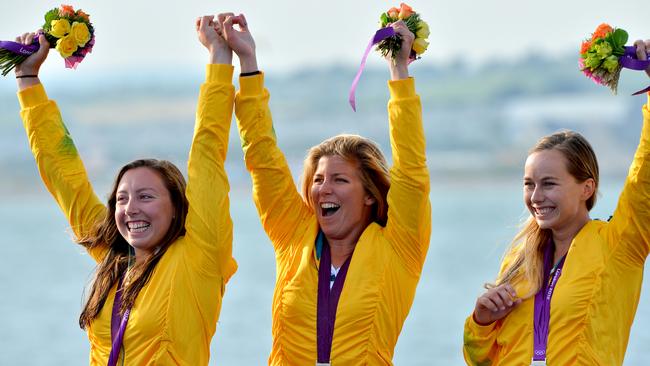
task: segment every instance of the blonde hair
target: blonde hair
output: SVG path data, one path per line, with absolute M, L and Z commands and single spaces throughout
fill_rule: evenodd
M 376 143 L 369 139 L 357 135 L 343 134 L 326 140 L 310 149 L 304 161 L 302 180 L 302 197 L 313 210 L 314 206 L 310 192 L 314 177 L 320 158 L 326 156 L 337 156 L 358 165 L 360 178 L 366 191 L 375 201 L 372 208 L 371 220 L 385 227 L 388 208 L 387 195 L 390 186 L 390 176 L 386 160 Z
M 530 286 L 530 290 L 525 297 L 531 296 L 538 292 L 541 287 L 543 279 L 543 264 L 544 252 L 553 237 L 550 229 L 541 229 L 533 217 L 529 217 L 523 224 L 522 229 L 515 235 L 507 252 L 508 256 L 504 262 L 503 268 L 494 284 L 486 284 L 487 289 L 508 283 L 512 284 L 522 281 L 527 282 Z M 554 149 L 562 153 L 565 158 L 568 172 L 579 182 L 583 182 L 592 178 L 594 182 L 594 193 L 586 200 L 586 207 L 588 211 L 595 206 L 599 181 L 599 169 L 595 154 L 591 146 L 585 138 L 577 132 L 564 130 L 541 138 L 533 148 L 529 151 L 529 155 L 537 152 Z

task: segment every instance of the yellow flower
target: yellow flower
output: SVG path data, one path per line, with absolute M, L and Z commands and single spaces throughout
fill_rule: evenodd
M 72 55 L 77 49 L 77 43 L 72 36 L 69 35 L 64 37 L 57 40 L 55 49 L 60 53 L 63 58 L 66 58 Z
M 416 38 L 419 38 L 426 39 L 429 37 L 430 33 L 429 27 L 427 23 L 421 20 L 418 24 L 419 29 L 418 30 L 416 34 Z
M 76 42 L 77 46 L 82 47 L 89 41 L 91 36 L 88 28 L 86 24 L 82 22 L 73 22 L 70 33 Z
M 70 32 L 71 28 L 71 26 L 68 20 L 64 19 L 60 19 L 56 20 L 52 20 L 51 23 L 51 27 L 50 34 L 53 36 L 57 38 L 61 38 L 63 37 Z
M 429 43 L 430 42 L 428 42 L 422 38 L 416 38 L 413 44 L 412 48 L 418 55 L 423 53 L 427 50 Z

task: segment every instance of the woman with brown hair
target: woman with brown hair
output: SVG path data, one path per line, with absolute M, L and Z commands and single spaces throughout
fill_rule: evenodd
M 234 97 L 232 82 L 232 52 L 217 32 L 217 23 L 209 16 L 197 20 L 196 28 L 200 42 L 208 49 L 210 56 L 206 79 L 200 90 L 194 135 L 189 157 L 187 186 L 181 172 L 170 162 L 151 159 L 137 160 L 124 166 L 118 174 L 106 205 L 102 204 L 93 191 L 84 167 L 54 101 L 49 100 L 38 78 L 38 70 L 48 55 L 49 46 L 44 36 L 39 37 L 41 48 L 16 68 L 21 114 L 33 154 L 43 181 L 68 219 L 76 239 L 98 264 L 93 283 L 79 320 L 80 326 L 88 332 L 91 365 L 208 365 L 210 340 L 214 334 L 226 283 L 237 269 L 232 254 L 232 224 L 228 209 L 228 183 L 224 168 Z M 18 43 L 30 44 L 35 34 L 29 33 L 17 38 Z
M 268 103 L 270 94 L 264 87 L 264 75 L 258 70 L 254 42 L 243 15 L 224 14 L 223 32 L 228 44 L 239 57 L 241 65 L 240 89 L 235 100 L 235 109 L 247 167 L 252 177 L 254 198 L 263 226 L 275 248 L 277 277 L 273 301 L 273 342 L 269 365 L 391 365 L 395 346 L 403 324 L 410 310 L 429 244 L 430 225 L 429 182 L 420 100 L 415 91 L 414 80 L 408 76 L 408 60 L 414 36 L 402 21 L 391 25 L 402 38 L 402 51 L 389 61 L 392 80 L 388 84 L 391 96 L 388 106 L 390 133 L 394 164 L 390 169 L 377 145 L 369 139 L 351 135 L 335 136 L 312 148 L 305 160 L 302 181 L 302 198 L 297 190 L 283 154 L 277 145 Z
M 644 121 L 639 145 L 613 217 L 607 222 L 592 220 L 588 214 L 595 204 L 599 181 L 598 163 L 590 144 L 580 134 L 569 131 L 559 132 L 542 138 L 530 152 L 525 164 L 523 184 L 524 202 L 531 214 L 523 228 L 515 237 L 503 261 L 496 283 L 487 285 L 487 291 L 478 298 L 473 314 L 466 319 L 464 335 L 464 354 L 467 365 L 622 365 L 629 335 L 639 298 L 645 260 L 650 250 L 650 103 L 643 107 Z M 650 47 L 650 41 L 636 41 L 637 58 L 645 60 Z

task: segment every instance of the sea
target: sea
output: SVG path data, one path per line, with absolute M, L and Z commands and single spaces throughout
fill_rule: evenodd
M 477 297 L 484 291 L 481 285 L 494 279 L 502 255 L 519 224 L 526 216 L 521 195 L 521 179 L 485 179 L 478 178 L 433 183 L 430 198 L 432 205 L 432 230 L 430 247 L 413 306 L 402 330 L 394 355 L 395 365 L 463 365 L 462 350 L 463 323 L 472 311 Z M 72 240 L 63 215 L 45 190 L 41 189 L 29 194 L 1 196 L 0 225 L 3 236 L 0 248 L 0 365 L 83 365 L 88 363 L 89 345 L 85 332 L 79 329 L 77 320 L 82 304 L 82 294 L 92 275 L 94 263 Z M 231 193 L 231 212 L 234 223 L 234 255 L 240 267 L 227 286 L 216 334 L 212 341 L 210 365 L 265 365 L 271 348 L 271 305 L 275 273 L 273 250 L 261 227 L 248 187 L 235 187 Z M 645 281 L 624 364 L 632 366 L 646 366 L 650 353 L 650 283 Z M 602 183 L 598 202 L 592 213 L 593 218 L 607 219 L 614 209 L 623 183 L 623 177 L 612 177 Z

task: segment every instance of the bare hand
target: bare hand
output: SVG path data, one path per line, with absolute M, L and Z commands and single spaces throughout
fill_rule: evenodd
M 636 47 L 636 55 L 638 60 L 647 60 L 650 53 L 650 40 L 637 40 L 633 43 Z M 650 77 L 650 66 L 649 68 L 645 70 L 646 74 Z
M 16 76 L 25 75 L 38 75 L 41 66 L 47 57 L 49 51 L 50 45 L 45 36 L 41 34 L 38 38 L 40 45 L 38 51 L 28 57 L 21 63 L 16 66 L 15 70 Z M 32 32 L 33 33 L 25 33 L 15 39 L 16 42 L 28 45 L 32 43 L 37 34 Z
M 231 13 L 225 13 L 223 14 L 219 14 L 219 20 L 223 19 L 222 23 L 224 36 L 229 46 L 239 57 L 241 66 L 241 72 L 245 73 L 246 72 L 258 71 L 255 48 L 255 42 L 249 30 L 245 16 L 242 14 L 235 16 Z M 239 29 L 235 29 L 234 25 L 237 25 Z
M 223 64 L 232 64 L 232 51 L 223 37 L 221 22 L 214 22 L 214 16 L 203 16 L 196 19 L 196 29 L 199 40 L 203 46 L 207 48 L 210 53 L 210 63 Z
M 412 46 L 416 36 L 410 31 L 405 23 L 401 20 L 400 20 L 390 25 L 401 38 L 401 44 L 400 51 L 396 54 L 388 57 L 390 63 L 391 79 L 394 80 L 408 78 L 408 67 Z
M 473 315 L 474 319 L 478 324 L 485 325 L 491 324 L 495 321 L 503 318 L 509 314 L 514 308 L 522 302 L 522 299 L 517 297 L 516 293 L 512 287 L 508 284 L 504 284 L 490 289 L 478 298 Z

